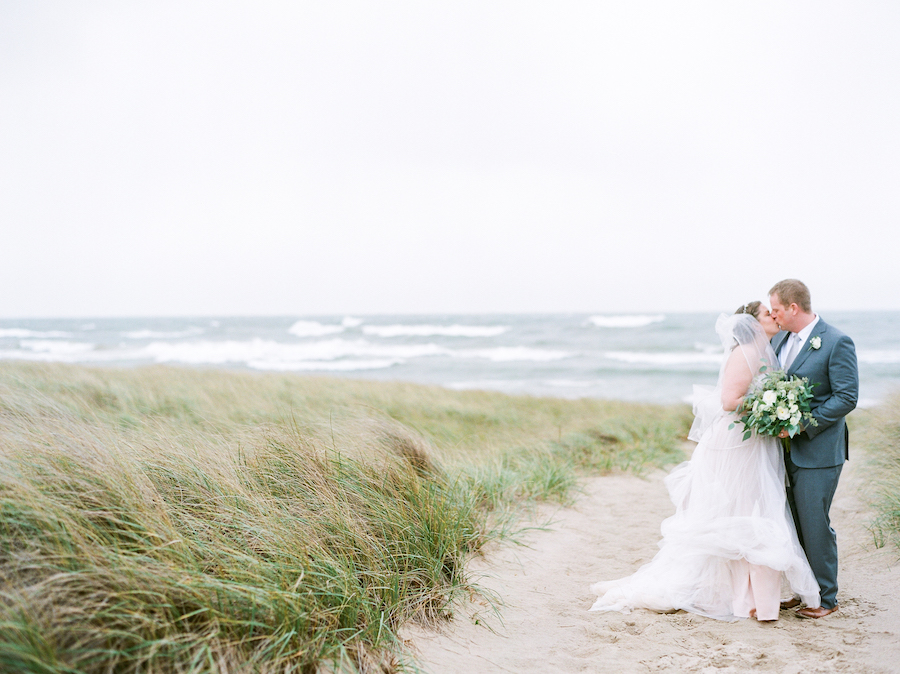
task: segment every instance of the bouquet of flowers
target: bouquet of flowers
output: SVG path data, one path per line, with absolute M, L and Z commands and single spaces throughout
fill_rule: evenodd
M 807 426 L 817 426 L 817 422 L 811 415 L 809 402 L 813 396 L 810 385 L 807 378 L 788 378 L 782 370 L 775 370 L 762 378 L 757 386 L 751 388 L 738 411 L 741 415 L 740 422 L 747 428 L 742 440 L 748 440 L 754 430 L 759 434 L 778 437 L 782 430 L 787 430 L 788 437 L 781 440 L 786 450 L 790 451 L 790 439 L 801 431 L 801 421 Z M 736 423 L 732 423 L 728 428 L 733 428 Z M 764 365 L 760 371 L 765 373 Z

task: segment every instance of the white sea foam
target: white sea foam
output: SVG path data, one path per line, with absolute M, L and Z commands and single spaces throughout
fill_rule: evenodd
M 315 321 L 297 320 L 288 330 L 289 333 L 299 337 L 316 337 L 342 333 L 346 328 L 342 325 L 324 325 Z
M 96 347 L 93 343 L 77 342 L 40 340 L 24 340 L 20 342 L 20 347 L 38 353 L 57 354 L 62 355 L 79 354 L 91 351 Z
M 451 382 L 445 385 L 445 387 L 454 390 L 484 390 L 506 392 L 515 392 L 524 390 L 527 386 L 527 382 L 518 380 L 474 380 L 470 381 Z
M 347 315 L 342 321 L 342 325 L 346 328 L 352 328 L 360 326 L 363 323 L 363 319 L 352 317 Z
M 345 340 L 340 338 L 304 343 L 284 343 L 256 338 L 248 341 L 200 341 L 176 343 L 164 342 L 154 342 L 144 347 L 147 355 L 158 362 L 179 362 L 192 364 L 251 363 L 300 363 L 336 361 L 340 359 L 389 360 L 401 362 L 411 358 L 449 354 L 449 350 L 434 344 L 402 345 L 376 345 L 364 340 Z M 286 364 L 283 369 L 291 369 Z M 266 369 L 274 369 L 271 365 Z
M 419 344 L 384 344 L 372 343 L 364 339 L 350 340 L 339 338 L 303 343 L 284 343 L 256 338 L 248 341 L 227 341 L 153 342 L 147 345 L 144 350 L 147 356 L 158 362 L 178 362 L 194 364 L 218 364 L 231 362 L 280 363 L 301 363 L 336 361 L 341 359 L 390 360 L 394 364 L 416 358 L 435 356 L 446 356 L 464 359 L 486 359 L 494 362 L 533 361 L 541 362 L 558 360 L 571 356 L 570 352 L 522 347 L 500 347 L 485 349 L 449 349 L 433 343 Z M 304 366 L 298 364 L 299 369 L 309 369 Z M 291 369 L 290 365 L 284 365 L 284 369 Z
M 265 358 L 277 347 L 276 343 L 256 338 L 249 341 L 201 341 L 172 343 L 168 342 L 153 342 L 144 347 L 143 351 L 150 358 L 160 363 L 173 362 L 178 362 L 190 364 L 221 364 L 231 362 L 245 362 L 250 359 Z
M 547 386 L 562 388 L 587 388 L 595 384 L 595 382 L 582 380 L 560 379 L 552 379 L 544 382 Z
M 14 360 L 44 362 L 80 362 L 72 358 L 48 352 L 39 352 L 24 350 L 0 350 L 0 360 Z
M 0 328 L 0 338 L 35 338 L 39 339 L 46 338 L 64 338 L 73 337 L 72 333 L 68 332 L 51 330 L 52 331 L 38 331 L 20 328 Z
M 423 324 L 424 325 L 389 325 L 383 326 L 369 325 L 363 326 L 363 333 L 383 337 L 414 336 L 474 337 L 491 337 L 500 335 L 509 330 L 508 326 L 481 326 L 461 325 L 457 324 L 444 326 Z
M 255 369 L 273 371 L 289 371 L 293 372 L 304 371 L 356 371 L 388 368 L 403 362 L 401 359 L 377 359 L 373 360 L 351 360 L 329 361 L 249 361 L 246 365 Z
M 436 356 L 446 356 L 464 359 L 483 359 L 496 362 L 531 361 L 542 362 L 559 360 L 571 356 L 570 352 L 520 347 L 502 347 L 468 350 L 452 350 L 433 343 L 421 344 L 376 344 L 363 339 L 351 340 L 339 338 L 303 343 L 284 343 L 256 338 L 248 341 L 151 342 L 142 350 L 146 357 L 161 363 L 176 362 L 191 364 L 254 363 L 262 370 L 261 364 L 266 364 L 265 369 L 276 369 L 275 363 L 281 363 L 278 369 L 312 369 L 309 363 L 324 363 L 345 360 L 349 362 L 370 361 L 378 363 L 377 367 L 385 367 L 417 358 Z M 322 366 L 316 369 L 357 369 L 349 365 Z
M 139 340 L 154 339 L 180 339 L 198 336 L 204 332 L 204 328 L 192 327 L 185 330 L 179 331 L 156 331 L 147 329 L 123 332 L 122 335 L 127 338 Z
M 43 362 L 87 363 L 96 362 L 109 362 L 145 359 L 133 351 L 98 349 L 95 344 L 82 342 L 74 342 L 39 340 L 27 340 L 20 343 L 21 349 L 0 351 L 0 360 L 21 360 Z
M 659 314 L 654 315 L 597 315 L 589 318 L 587 321 L 597 327 L 606 328 L 631 328 L 644 327 L 651 324 L 665 321 L 665 315 Z
M 870 364 L 895 364 L 900 363 L 900 350 L 873 350 L 871 351 L 863 350 L 858 352 L 857 357 L 859 362 Z
M 704 353 L 713 354 L 723 355 L 723 347 L 721 343 L 716 344 L 703 342 L 694 342 L 694 348 Z
M 637 364 L 661 366 L 703 364 L 721 364 L 723 357 L 721 353 L 706 353 L 694 351 L 674 352 L 658 352 L 616 351 L 603 353 L 605 357 L 612 360 L 633 364 Z
M 522 347 L 496 347 L 487 349 L 461 350 L 449 352 L 455 357 L 485 359 L 495 362 L 528 361 L 543 362 L 560 360 L 575 355 L 570 352 Z

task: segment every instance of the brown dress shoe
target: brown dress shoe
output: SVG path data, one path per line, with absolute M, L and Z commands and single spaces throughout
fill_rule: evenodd
M 780 608 L 784 610 L 785 609 L 789 609 L 794 608 L 802 603 L 800 598 L 796 596 L 788 600 L 780 602 Z
M 805 618 L 811 618 L 816 619 L 824 617 L 838 610 L 838 606 L 837 605 L 831 608 L 817 607 L 819 608 L 806 608 L 800 609 L 795 613 L 799 616 Z

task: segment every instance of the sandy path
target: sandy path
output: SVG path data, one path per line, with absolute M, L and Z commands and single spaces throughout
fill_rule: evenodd
M 587 480 L 583 494 L 574 507 L 541 512 L 554 522 L 550 529 L 528 533 L 524 546 L 500 545 L 471 565 L 481 586 L 496 593 L 504 604 L 498 616 L 478 597 L 457 607 L 454 620 L 440 633 L 410 626 L 402 634 L 418 657 L 422 669 L 432 674 L 473 674 L 496 672 L 779 672 L 852 672 L 856 674 L 900 672 L 900 563 L 895 550 L 874 550 L 871 534 L 864 528 L 869 516 L 860 497 L 861 478 L 855 472 L 862 460 L 858 451 L 856 460 L 846 465 L 831 512 L 840 547 L 840 610 L 822 620 L 803 620 L 784 610 L 778 623 L 766 624 L 753 620 L 725 623 L 685 613 L 662 615 L 640 610 L 629 614 L 587 612 L 594 598 L 587 589 L 594 580 L 619 578 L 630 573 L 655 555 L 660 522 L 673 512 L 659 471 L 646 479 L 623 474 Z

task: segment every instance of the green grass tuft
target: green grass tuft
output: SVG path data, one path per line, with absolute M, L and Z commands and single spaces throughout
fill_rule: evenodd
M 881 547 L 889 543 L 900 549 L 900 395 L 895 395 L 876 408 L 857 412 L 852 417 L 854 425 L 851 435 L 851 444 L 856 436 L 867 449 L 868 463 L 867 467 L 869 496 L 877 514 L 870 527 L 876 546 Z
M 162 368 L 103 370 L 54 365 L 0 364 L 0 671 L 61 673 L 70 672 L 313 672 L 322 666 L 361 672 L 397 670 L 398 628 L 408 620 L 444 620 L 455 595 L 469 588 L 464 564 L 486 541 L 506 534 L 526 504 L 544 500 L 568 501 L 580 475 L 620 469 L 637 471 L 678 460 L 690 415 L 686 409 L 585 400 L 566 401 L 388 383 Z

